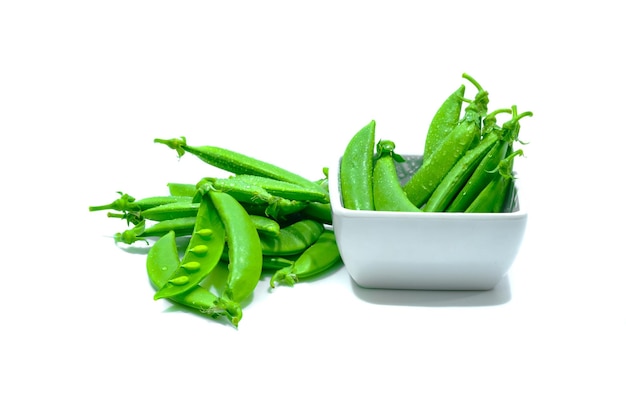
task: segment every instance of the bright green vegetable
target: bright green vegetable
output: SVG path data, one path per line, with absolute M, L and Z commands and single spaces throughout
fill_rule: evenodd
M 500 134 L 501 138 L 496 145 L 483 158 L 459 192 L 447 208 L 446 211 L 451 212 L 464 212 L 486 186 L 497 174 L 498 165 L 504 157 L 512 152 L 512 146 L 513 142 L 518 140 L 520 129 L 520 125 L 519 120 L 524 117 L 532 116 L 532 112 L 526 112 L 518 114 L 516 105 L 512 106 L 512 118 L 503 124 Z
M 141 212 L 151 208 L 167 204 L 178 203 L 191 203 L 191 198 L 184 196 L 160 196 L 150 197 L 138 200 L 131 196 L 122 192 L 118 192 L 121 197 L 110 203 L 105 205 L 95 206 L 90 206 L 88 211 L 114 210 L 118 211 Z
M 114 235 L 114 240 L 119 243 L 124 243 L 129 245 L 139 241 L 147 242 L 146 237 L 158 237 L 163 236 L 171 231 L 175 233 L 176 236 L 184 236 L 192 234 L 196 221 L 196 217 L 184 217 L 168 220 L 164 220 L 148 227 L 146 227 L 146 221 L 143 220 L 134 227 Z
M 175 237 L 173 230 L 157 240 L 148 253 L 146 263 L 148 277 L 157 291 L 167 284 L 172 274 L 179 268 L 180 262 Z M 215 319 L 221 316 L 225 317 L 232 323 L 235 319 L 226 311 L 216 311 L 215 305 L 218 300 L 217 296 L 204 287 L 198 285 L 185 293 L 174 295 L 168 298 L 171 301 L 194 309 Z
M 478 89 L 475 99 L 466 108 L 464 117 L 459 123 L 433 152 L 432 154 L 406 183 L 404 189 L 409 199 L 415 206 L 420 207 L 425 203 L 448 172 L 454 165 L 476 141 L 480 139 L 481 133 L 482 118 L 487 114 L 488 94 L 473 78 L 463 73 L 464 78 L 469 79 Z
M 329 203 L 329 198 L 328 193 L 322 187 L 317 184 L 313 187 L 306 187 L 296 184 L 265 177 L 254 175 L 239 174 L 241 175 L 232 176 L 227 179 L 227 182 L 234 185 L 241 184 L 242 186 L 249 185 L 261 188 L 271 195 L 291 200 L 316 202 L 325 203 Z
M 223 223 L 212 201 L 207 197 L 202 199 L 196 218 L 193 233 L 182 260 L 179 266 L 169 279 L 154 295 L 154 299 L 167 298 L 183 293 L 193 288 L 209 275 L 219 261 L 225 242 L 225 232 Z
M 514 187 L 513 165 L 513 161 L 516 156 L 524 155 L 521 149 L 512 153 L 500 162 L 498 166 L 497 174 L 478 195 L 469 206 L 465 212 L 468 213 L 498 213 L 502 212 L 507 196 L 510 195 L 510 187 Z
M 308 202 L 304 201 L 292 200 L 277 196 L 271 194 L 261 186 L 244 181 L 235 180 L 236 177 L 222 178 L 203 178 L 196 187 L 203 192 L 211 189 L 227 193 L 233 197 L 239 202 L 244 204 L 248 211 L 254 214 L 260 214 L 262 211 L 265 215 L 276 219 L 280 219 L 292 213 L 300 211 L 305 208 Z
M 255 228 L 259 233 L 268 235 L 273 236 L 278 236 L 280 232 L 280 224 L 275 220 L 271 218 L 259 215 L 249 214 L 250 219 L 252 222 Z
M 426 203 L 422 209 L 426 212 L 440 212 L 445 210 L 462 188 L 486 154 L 494 148 L 502 138 L 502 130 L 495 127 L 491 127 L 488 134 L 481 140 L 477 146 L 469 150 L 462 156 L 445 176 Z M 504 112 L 510 112 L 510 109 L 502 109 L 491 113 L 486 119 L 495 119 L 496 114 Z
M 317 240 L 324 230 L 324 225 L 314 220 L 308 219 L 304 219 L 282 228 L 278 236 L 261 236 L 261 242 L 262 252 L 264 255 L 287 256 L 297 254 L 302 252 L 314 242 Z
M 262 266 L 263 271 L 274 271 L 292 265 L 294 262 L 294 260 L 289 258 L 278 256 L 267 255 L 263 255 Z M 229 263 L 228 245 L 226 245 L 220 259 L 222 262 Z
M 332 225 L 332 209 L 330 203 L 322 203 L 312 202 L 307 205 L 301 212 L 304 217 L 314 220 L 327 225 Z
M 459 122 L 461 112 L 464 101 L 465 85 L 462 84 L 459 88 L 448 97 L 441 105 L 432 119 L 426 136 L 423 157 L 424 160 L 428 159 L 433 152 L 456 126 Z
M 168 183 L 167 186 L 169 190 L 170 195 L 175 196 L 180 196 L 193 198 L 196 194 L 197 190 L 195 184 L 175 183 Z
M 306 188 L 316 188 L 315 183 L 299 175 L 277 166 L 228 149 L 214 146 L 200 146 L 196 147 L 187 145 L 185 137 L 170 139 L 155 139 L 154 142 L 164 144 L 172 149 L 176 150 L 180 158 L 186 152 L 191 153 L 203 161 L 213 166 L 235 174 L 246 174 L 262 176 L 301 185 Z
M 409 200 L 400 184 L 395 165 L 395 162 L 404 162 L 403 158 L 394 152 L 395 146 L 394 142 L 387 140 L 380 140 L 377 145 L 377 153 L 373 175 L 373 186 L 374 206 L 376 211 L 392 211 L 417 212 L 422 211 Z
M 316 241 L 301 254 L 292 265 L 289 265 L 275 272 L 270 281 L 270 285 L 273 289 L 276 285 L 284 284 L 292 286 L 299 280 L 316 276 L 326 271 L 336 264 L 341 259 L 340 254 L 333 231 L 329 230 L 325 230 Z
M 160 221 L 186 217 L 195 217 L 200 207 L 200 203 L 195 203 L 186 201 L 184 202 L 175 202 L 156 206 L 143 211 L 139 212 L 141 218 L 154 221 Z
M 260 280 L 263 263 L 263 256 L 259 236 L 248 214 L 238 201 L 228 194 L 223 192 L 209 190 L 208 195 L 213 202 L 225 227 L 228 244 L 228 275 L 223 293 L 216 304 L 216 311 L 225 311 L 233 317 L 233 323 L 237 325 L 242 316 L 241 302 L 250 296 Z
M 375 127 L 376 123 L 373 119 L 369 124 L 362 128 L 350 141 L 347 146 L 341 159 L 340 168 L 340 183 L 342 199 L 344 207 L 348 209 L 359 210 L 374 210 L 373 192 L 372 185 L 373 162 L 375 141 Z

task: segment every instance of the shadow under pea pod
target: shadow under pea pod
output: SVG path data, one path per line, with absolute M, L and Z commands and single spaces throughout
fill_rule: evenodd
M 468 307 L 491 306 L 501 305 L 510 301 L 511 297 L 508 275 L 505 275 L 493 289 L 486 291 L 482 290 L 472 291 L 463 290 L 463 291 L 448 290 L 436 291 L 381 289 L 374 289 L 361 287 L 354 280 L 350 280 L 354 294 L 360 299 L 369 303 L 383 305 L 413 306 L 430 307 Z

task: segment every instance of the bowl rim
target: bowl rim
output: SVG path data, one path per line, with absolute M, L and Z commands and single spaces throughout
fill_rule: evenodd
M 340 177 L 339 179 L 341 160 L 341 156 L 337 159 L 337 163 L 330 167 L 328 171 L 328 179 L 331 208 L 333 213 L 339 214 L 343 217 L 366 218 L 376 217 L 377 218 L 437 219 L 492 220 L 518 219 L 527 217 L 528 213 L 525 207 L 522 203 L 523 185 L 518 178 L 514 179 L 518 202 L 518 209 L 512 212 L 496 213 L 470 213 L 448 212 L 400 212 L 368 210 L 354 210 L 345 208 L 342 201 L 340 189 Z

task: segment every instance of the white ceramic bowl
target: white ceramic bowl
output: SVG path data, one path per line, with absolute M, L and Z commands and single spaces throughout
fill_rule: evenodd
M 507 273 L 513 263 L 522 242 L 528 216 L 519 202 L 520 191 L 518 186 L 516 199 L 511 212 L 494 214 L 386 212 L 358 210 L 349 210 L 342 206 L 338 163 L 329 172 L 330 197 L 333 216 L 333 226 L 343 262 L 352 279 L 360 286 L 369 288 L 439 290 L 488 290 L 493 288 Z M 419 167 L 422 157 L 405 155 L 407 162 L 398 165 L 398 172 L 402 183 Z

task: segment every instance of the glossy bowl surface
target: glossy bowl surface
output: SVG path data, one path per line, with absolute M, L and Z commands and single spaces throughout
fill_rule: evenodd
M 333 226 L 344 265 L 352 278 L 360 287 L 371 288 L 430 290 L 490 290 L 505 276 L 515 260 L 524 236 L 528 214 L 520 203 L 519 182 L 516 186 L 516 194 L 511 206 L 511 212 L 493 214 L 471 213 L 415 213 L 370 211 L 345 209 L 342 205 L 338 163 L 329 169 L 329 185 L 333 219 Z M 397 165 L 400 181 L 404 182 L 421 165 L 421 155 L 405 155 L 406 162 Z

